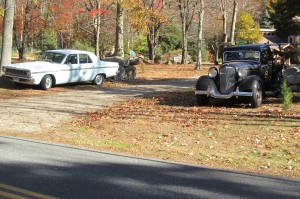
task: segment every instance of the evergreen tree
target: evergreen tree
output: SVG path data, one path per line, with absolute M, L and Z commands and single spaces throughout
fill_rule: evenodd
M 272 23 L 277 30 L 277 34 L 283 39 L 287 39 L 288 36 L 294 34 L 298 32 L 300 32 L 300 27 L 293 18 L 300 12 L 300 0 L 279 0 L 275 1 L 269 1 L 268 8 L 270 15 L 270 19 Z
M 263 28 L 274 28 L 274 26 L 273 26 L 271 21 L 270 20 L 270 15 L 268 10 L 266 9 L 265 9 L 263 17 L 262 15 L 262 20 L 260 22 L 260 27 Z

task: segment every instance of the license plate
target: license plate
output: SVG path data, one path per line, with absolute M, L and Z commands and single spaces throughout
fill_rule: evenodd
M 19 82 L 19 78 L 15 78 L 14 76 L 13 81 L 15 82 Z

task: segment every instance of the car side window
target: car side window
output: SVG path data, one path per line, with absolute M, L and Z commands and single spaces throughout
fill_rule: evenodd
M 83 64 L 92 63 L 92 61 L 90 57 L 88 56 L 90 55 L 84 54 L 79 54 L 79 60 L 80 64 Z
M 66 64 L 78 64 L 77 58 L 77 54 L 72 54 L 70 55 L 69 55 L 66 61 Z

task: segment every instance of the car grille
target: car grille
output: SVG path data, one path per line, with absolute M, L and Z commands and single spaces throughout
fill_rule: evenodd
M 226 66 L 221 68 L 220 69 L 220 93 L 223 94 L 227 94 L 231 93 L 235 90 L 236 78 L 236 69 L 232 67 L 228 66 Z
M 17 76 L 27 77 L 27 71 L 23 70 L 19 70 L 15 69 L 6 68 L 6 72 L 4 73 Z

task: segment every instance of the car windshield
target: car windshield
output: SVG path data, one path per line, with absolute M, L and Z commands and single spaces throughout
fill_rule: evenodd
M 259 61 L 260 57 L 260 52 L 258 51 L 225 51 L 223 57 L 223 62 L 236 61 Z
M 41 61 L 46 61 L 56 63 L 62 63 L 62 62 L 64 59 L 66 55 L 62 53 L 54 52 L 45 52 L 41 54 L 38 60 Z

